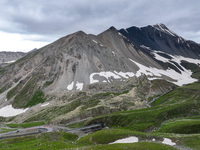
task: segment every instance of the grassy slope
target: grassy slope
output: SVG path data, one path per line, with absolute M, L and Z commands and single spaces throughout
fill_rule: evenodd
M 16 128 L 20 127 L 25 128 L 36 126 L 40 126 L 45 124 L 45 122 L 28 122 L 28 123 L 14 124 L 6 124 L 8 127 L 12 128 Z
M 25 150 L 29 149 L 30 150 L 34 150 L 38 149 L 46 150 L 55 149 L 53 150 L 60 149 L 78 147 L 72 143 L 77 139 L 77 136 L 72 134 L 66 133 L 62 133 L 56 132 L 54 133 L 46 133 L 38 135 L 25 137 L 16 138 L 10 139 L 0 140 L 0 149 L 3 150 L 12 150 L 16 149 Z
M 68 137 L 68 134 L 62 133 L 50 133 L 27 137 L 28 138 L 17 138 L 17 140 L 10 139 L 6 140 L 0 141 L 0 149 L 17 149 L 21 145 L 20 149 L 25 149 L 28 147 L 34 149 L 38 148 L 39 149 L 65 149 L 69 148 L 80 149 L 136 149 L 140 150 L 153 149 L 174 149 L 173 147 L 164 145 L 159 143 L 163 141 L 163 137 L 167 137 L 171 139 L 179 145 L 191 148 L 195 150 L 198 150 L 200 146 L 200 134 L 196 134 L 199 130 L 200 122 L 199 124 L 200 114 L 200 83 L 193 83 L 176 89 L 158 98 L 154 103 L 154 107 L 135 110 L 119 112 L 97 117 L 80 125 L 87 125 L 100 122 L 115 129 L 102 130 L 88 135 L 84 137 L 77 141 L 76 139 L 70 141 L 65 139 Z M 118 139 L 124 138 L 130 136 L 134 136 L 138 137 L 140 142 L 131 144 L 120 144 L 108 145 L 108 143 L 113 142 Z M 154 143 L 150 142 L 154 138 L 158 143 Z
M 174 134 L 165 134 L 157 132 L 158 133 L 152 133 L 138 132 L 125 129 L 105 129 L 107 130 L 103 130 L 96 132 L 84 137 L 77 141 L 77 144 L 81 146 L 86 146 L 86 148 L 106 148 L 112 148 L 109 146 L 104 146 L 107 144 L 115 141 L 118 139 L 126 138 L 127 137 L 131 136 L 135 136 L 139 138 L 139 143 L 137 143 L 141 148 L 142 149 L 148 150 L 148 148 L 146 146 L 148 145 L 147 142 L 151 142 L 153 147 L 153 145 L 155 145 L 155 149 L 160 149 L 164 148 L 162 146 L 164 145 L 156 145 L 158 141 L 158 143 L 161 143 L 162 142 L 164 137 L 169 138 L 179 146 L 181 146 L 181 148 L 186 147 L 188 147 L 195 150 L 199 150 L 200 144 L 200 134 Z M 154 143 L 153 144 L 152 139 L 155 139 L 156 141 L 156 143 Z M 169 146 L 166 148 L 173 149 L 173 147 Z M 125 147 L 128 144 L 124 144 Z M 93 145 L 92 147 L 90 146 Z M 136 147 L 131 147 L 134 148 Z
M 10 129 L 4 128 L 0 128 L 0 133 L 7 133 L 5 132 L 15 131 L 17 129 Z
M 128 135 L 132 135 L 135 133 L 132 131 L 124 130 L 120 129 L 120 130 L 116 129 L 108 132 L 104 130 L 98 132 L 91 135 L 87 136 L 80 140 L 76 142 L 77 138 L 77 136 L 72 134 L 66 133 L 57 132 L 53 133 L 45 133 L 33 136 L 24 137 L 9 139 L 4 140 L 0 140 L 0 149 L 4 150 L 21 149 L 19 150 L 32 149 L 44 149 L 48 150 L 65 149 L 72 149 L 70 148 L 78 149 L 82 149 L 86 150 L 93 149 L 99 149 L 110 150 L 108 149 L 117 150 L 131 149 L 140 150 L 147 150 L 145 149 L 152 150 L 158 149 L 161 150 L 176 150 L 173 147 L 157 143 L 143 142 L 136 143 L 130 144 L 119 144 L 107 145 L 111 138 L 112 140 L 120 138 L 125 137 Z M 94 143 L 90 143 L 87 141 L 90 141 L 92 136 L 92 140 L 96 140 L 98 139 L 99 141 L 104 140 L 103 144 L 94 145 Z M 112 131 L 113 134 L 111 135 L 116 138 L 113 138 L 111 136 L 107 137 Z
M 187 134 L 191 134 L 200 133 L 200 120 L 198 119 L 182 119 L 184 120 L 179 120 L 167 123 L 166 123 L 163 125 L 161 127 L 158 131 L 158 132 L 171 133 Z
M 157 149 L 162 150 L 175 150 L 177 149 L 167 145 L 165 145 L 158 143 L 144 142 L 140 142 L 138 143 L 124 144 L 120 144 L 104 145 L 100 145 L 84 147 L 78 148 L 81 150 L 131 150 L 129 149 L 134 150 L 159 150 Z
M 126 128 L 133 130 L 140 131 L 149 131 L 157 128 L 160 127 L 163 122 L 167 120 L 176 118 L 185 117 L 189 117 L 193 116 L 200 115 L 200 83 L 193 83 L 195 84 L 190 84 L 184 87 L 180 87 L 176 89 L 171 92 L 164 95 L 157 99 L 154 103 L 154 107 L 135 110 L 119 112 L 103 116 L 97 117 L 85 124 L 89 124 L 98 123 L 100 122 L 112 127 L 120 126 Z

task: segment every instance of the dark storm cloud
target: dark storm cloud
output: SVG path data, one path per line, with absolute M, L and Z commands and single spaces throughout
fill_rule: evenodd
M 182 34 L 187 31 L 193 33 L 200 31 L 200 21 L 199 23 L 200 15 L 199 11 L 200 1 L 198 0 L 149 0 L 79 0 L 55 0 L 57 1 L 41 0 L 28 1 L 22 0 L 2 0 L 0 3 L 0 30 L 7 32 L 14 32 L 26 34 L 35 34 L 50 37 L 56 37 L 63 36 L 70 33 L 82 30 L 88 33 L 92 33 L 97 34 L 105 30 L 111 26 L 115 26 L 117 28 L 126 28 L 132 26 L 145 26 L 149 24 L 162 23 L 166 24 L 170 28 L 179 34 Z

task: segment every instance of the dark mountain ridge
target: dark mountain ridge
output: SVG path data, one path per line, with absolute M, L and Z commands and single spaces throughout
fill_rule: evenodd
M 159 24 L 140 28 L 136 27 L 131 27 L 126 29 L 122 29 L 118 31 L 124 36 L 128 38 L 132 42 L 138 46 L 142 46 L 143 45 L 147 47 L 149 47 L 153 50 L 156 50 L 164 52 L 169 54 L 176 55 L 193 58 L 199 58 L 200 52 L 200 45 L 192 41 L 188 40 L 186 40 L 168 29 L 164 24 Z

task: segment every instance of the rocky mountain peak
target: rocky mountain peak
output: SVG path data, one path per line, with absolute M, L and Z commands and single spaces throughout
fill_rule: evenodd
M 111 30 L 118 30 L 113 26 L 112 26 L 108 29 Z
M 177 35 L 173 32 L 167 28 L 167 26 L 161 23 L 158 24 L 152 26 L 154 27 L 154 28 L 160 31 L 175 37 L 177 37 Z
M 165 24 L 161 23 L 159 23 L 152 26 L 158 29 L 162 29 L 160 30 L 164 29 L 167 29 L 168 31 L 168 29 Z
M 154 27 L 150 26 L 141 28 L 133 27 L 127 29 L 123 29 L 118 31 L 115 27 L 111 27 L 107 30 L 96 36 L 79 31 L 61 38 L 54 42 L 38 50 L 31 52 L 22 60 L 14 64 L 9 65 L 6 69 L 2 69 L 0 73 L 0 89 L 3 94 L 0 98 L 0 102 L 7 98 L 10 99 L 13 103 L 15 107 L 23 107 L 28 104 L 35 92 L 39 90 L 45 93 L 43 95 L 66 95 L 70 93 L 81 91 L 88 92 L 100 92 L 108 90 L 116 84 L 124 84 L 133 76 L 139 77 L 144 74 L 151 80 L 156 79 L 164 79 L 179 85 L 181 85 L 196 80 L 191 77 L 191 72 L 183 67 L 188 65 L 180 63 L 183 60 L 197 62 L 196 52 L 200 51 L 199 45 L 195 43 L 191 44 L 186 41 L 181 42 L 182 38 L 178 43 L 178 38 L 173 36 L 166 26 L 162 25 L 158 25 Z M 22 96 L 26 100 L 24 103 L 20 103 Z M 190 50 L 195 46 L 195 51 Z M 11 97 L 10 95 L 7 97 L 7 93 L 11 93 Z M 190 57 L 190 59 L 186 59 L 185 56 Z

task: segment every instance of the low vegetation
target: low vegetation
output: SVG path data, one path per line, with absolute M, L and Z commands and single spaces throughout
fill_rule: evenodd
M 3 128 L 0 128 L 0 133 L 4 133 L 12 131 L 15 131 L 16 129 Z
M 110 149 L 120 149 L 152 150 L 157 149 L 162 150 L 173 150 L 177 149 L 176 147 L 162 144 L 163 138 L 170 138 L 180 149 L 187 148 L 198 150 L 200 146 L 200 110 L 200 83 L 196 82 L 182 87 L 179 87 L 168 93 L 159 97 L 152 103 L 152 107 L 134 110 L 116 112 L 104 115 L 101 115 L 90 120 L 83 120 L 83 121 L 68 125 L 68 127 L 79 127 L 99 123 L 109 127 L 111 129 L 106 129 L 95 132 L 79 139 L 76 135 L 60 132 L 46 133 L 33 136 L 12 139 L 8 139 L 0 141 L 0 149 L 19 149 L 19 144 L 21 149 L 45 149 Z M 109 98 L 113 96 L 113 93 L 101 93 L 90 97 L 83 93 L 78 99 L 72 100 L 70 104 L 66 106 L 56 106 L 48 108 L 44 110 L 35 116 L 33 116 L 26 121 L 26 123 L 20 124 L 7 124 L 7 126 L 15 128 L 23 127 L 23 128 L 45 124 L 43 122 L 31 122 L 29 121 L 44 120 L 46 122 L 50 121 L 57 116 L 67 113 L 79 107 L 82 114 L 87 110 L 97 106 L 100 102 L 102 98 Z M 138 137 L 139 141 L 138 143 L 124 144 L 108 144 L 120 139 L 124 138 L 134 136 Z M 49 118 L 46 121 L 45 118 Z
M 91 146 L 80 148 L 82 150 L 126 150 L 124 149 L 131 150 L 157 150 L 155 149 L 164 150 L 176 150 L 176 148 L 166 145 L 165 145 L 158 143 L 144 142 L 140 142 L 138 143 L 124 144 L 120 144 L 104 145 L 99 145 Z
M 31 101 L 27 101 L 29 102 L 25 105 L 25 108 L 33 106 L 37 104 L 45 102 L 44 95 L 45 94 L 41 91 L 36 91 L 38 92 L 35 92 L 33 96 L 30 100 Z
M 18 149 L 23 150 L 33 150 L 37 149 L 48 150 L 52 149 L 54 150 L 61 149 L 65 149 L 77 147 L 73 142 L 78 138 L 77 135 L 72 134 L 68 133 L 55 132 L 53 133 L 45 133 L 33 136 L 22 137 L 10 139 L 0 140 L 0 149 L 3 150 L 14 150 Z
M 198 119 L 185 119 L 181 120 L 176 120 L 172 122 L 170 122 L 163 124 L 159 130 L 157 131 L 160 132 L 170 133 L 187 134 L 195 134 L 200 133 L 200 120 Z
M 36 126 L 40 126 L 45 124 L 45 122 L 28 122 L 28 123 L 14 124 L 6 124 L 8 127 L 13 128 L 26 128 Z

